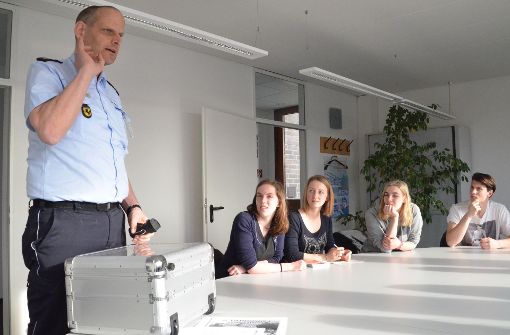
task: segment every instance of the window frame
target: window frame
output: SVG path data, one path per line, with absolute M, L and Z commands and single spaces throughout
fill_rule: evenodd
M 269 125 L 274 127 L 275 141 L 276 141 L 279 135 L 283 142 L 283 128 L 299 130 L 300 158 L 300 193 L 302 196 L 307 179 L 307 149 L 306 140 L 307 136 L 306 115 L 306 96 L 305 98 L 306 90 L 305 83 L 299 80 L 258 68 L 254 68 L 253 74 L 254 92 L 254 110 L 255 120 L 257 124 Z M 289 123 L 283 121 L 262 118 L 257 116 L 256 89 L 256 73 L 260 73 L 272 77 L 298 84 L 298 90 L 302 89 L 302 93 L 298 93 L 298 100 L 299 124 Z M 293 209 L 296 210 L 300 207 L 300 199 L 287 199 L 289 206 L 289 210 Z M 278 160 L 275 156 L 275 179 L 278 180 L 278 177 L 282 178 L 281 173 L 279 177 L 277 169 L 278 164 L 283 168 L 283 157 L 282 155 L 280 163 L 278 163 Z M 288 108 L 296 108 L 294 107 L 284 107 L 278 110 L 283 111 Z M 276 142 L 275 144 L 275 152 L 276 150 Z M 275 114 L 275 119 L 278 117 Z

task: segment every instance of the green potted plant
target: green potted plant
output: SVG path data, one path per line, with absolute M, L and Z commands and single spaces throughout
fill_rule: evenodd
M 442 214 L 446 214 L 448 210 L 436 194 L 442 191 L 448 194 L 454 193 L 459 182 L 468 180 L 465 174 L 469 171 L 468 165 L 453 155 L 449 149 L 438 150 L 434 142 L 419 144 L 410 138 L 410 133 L 428 128 L 429 118 L 426 113 L 408 110 L 395 104 L 389 110 L 384 129 L 385 143 L 375 143 L 376 151 L 365 160 L 361 172 L 367 182 L 367 192 L 379 194 L 384 184 L 391 180 L 399 179 L 404 181 L 409 185 L 413 200 L 420 208 L 424 221 L 430 223 L 432 219 L 431 211 L 434 209 L 439 210 Z M 344 217 L 339 220 L 343 225 L 353 220 L 358 230 L 366 231 L 363 212 L 359 211 L 355 214 Z M 373 202 L 379 200 L 377 195 Z M 432 105 L 431 108 L 437 108 L 437 105 Z

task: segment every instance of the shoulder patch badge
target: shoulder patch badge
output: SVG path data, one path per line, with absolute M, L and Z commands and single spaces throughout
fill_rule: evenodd
M 82 114 L 85 118 L 91 118 L 92 114 L 92 111 L 90 107 L 86 104 L 82 104 L 81 110 Z

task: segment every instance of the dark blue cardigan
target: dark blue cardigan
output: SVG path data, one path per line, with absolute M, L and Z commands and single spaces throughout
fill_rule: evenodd
M 257 233 L 258 225 L 256 216 L 245 211 L 238 214 L 234 220 L 230 236 L 230 240 L 227 249 L 220 265 L 217 269 L 216 279 L 228 276 L 228 268 L 234 265 L 242 265 L 247 271 L 256 265 L 258 261 L 266 260 L 271 263 L 279 263 L 283 257 L 284 239 L 284 234 L 279 235 L 272 237 L 274 242 L 275 249 L 272 257 L 265 259 L 257 259 L 257 250 L 265 248 L 264 241 L 260 240 L 259 234 Z

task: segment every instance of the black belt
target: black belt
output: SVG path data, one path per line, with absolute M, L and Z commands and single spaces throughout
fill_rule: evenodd
M 120 208 L 120 202 L 102 203 L 98 204 L 89 202 L 67 201 L 55 201 L 57 202 L 43 200 L 39 199 L 33 199 L 33 206 L 40 208 L 50 208 L 73 209 L 77 210 L 79 209 L 93 211 L 108 211 L 115 208 Z

